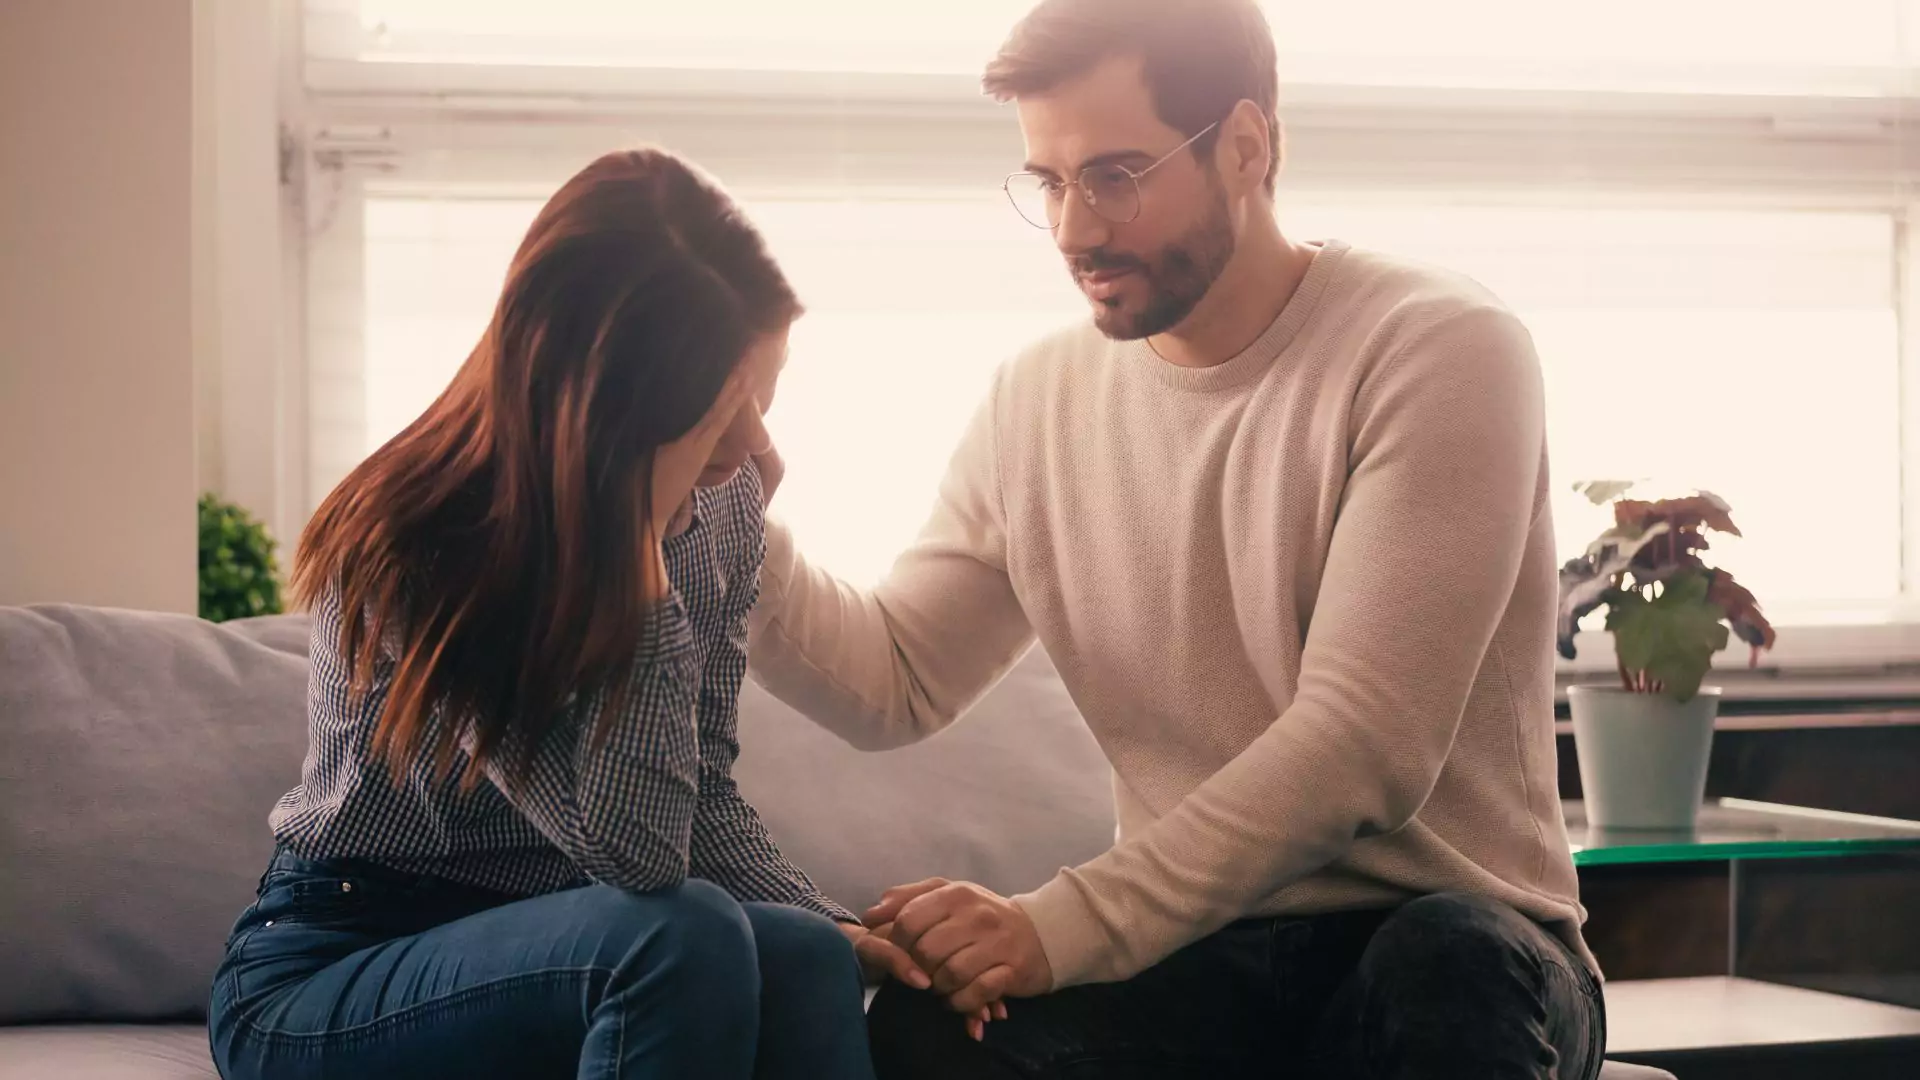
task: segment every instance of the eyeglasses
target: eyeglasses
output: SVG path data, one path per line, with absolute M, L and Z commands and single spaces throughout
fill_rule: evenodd
M 1051 230 L 1057 228 L 1063 218 L 1067 188 L 1077 189 L 1087 206 L 1104 219 L 1115 224 L 1128 224 L 1140 215 L 1142 203 L 1140 180 L 1217 127 L 1217 120 L 1138 172 L 1116 164 L 1098 164 L 1084 169 L 1075 180 L 1063 181 L 1031 172 L 1017 172 L 1006 178 L 1003 187 L 1020 216 L 1035 227 Z

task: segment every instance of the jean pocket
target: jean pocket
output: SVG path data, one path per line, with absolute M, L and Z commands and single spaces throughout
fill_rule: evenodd
M 350 876 L 301 874 L 288 876 L 270 884 L 256 906 L 263 927 L 281 923 L 327 923 L 350 922 L 361 916 L 366 906 L 367 889 L 364 882 Z

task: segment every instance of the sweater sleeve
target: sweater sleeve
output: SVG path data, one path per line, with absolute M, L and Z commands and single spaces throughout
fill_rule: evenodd
M 1544 401 L 1538 361 L 1527 333 L 1513 316 L 1497 309 L 1478 309 L 1446 317 L 1388 357 L 1355 398 L 1349 472 L 1303 650 L 1298 688 L 1288 708 L 1244 750 L 1159 819 L 1109 851 L 1017 899 L 1036 923 L 1058 987 L 1127 978 L 1249 912 L 1259 901 L 1340 857 L 1357 838 L 1397 831 L 1415 817 L 1437 782 L 1476 676 L 1513 592 L 1534 518 L 1544 442 Z
M 1008 578 L 1006 526 L 1000 488 L 996 423 L 1001 377 L 997 377 L 951 459 L 928 522 L 881 583 L 871 591 L 855 588 L 806 563 L 785 526 L 769 519 L 761 599 L 753 614 L 750 659 L 752 675 L 771 693 L 858 748 L 877 751 L 909 744 L 941 730 L 986 692 L 1030 646 L 1034 634 Z

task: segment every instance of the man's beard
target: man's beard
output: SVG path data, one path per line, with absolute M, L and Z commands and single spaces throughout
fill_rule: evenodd
M 1187 233 L 1147 259 L 1097 250 L 1071 259 L 1069 267 L 1078 283 L 1081 276 L 1104 270 L 1137 270 L 1149 293 L 1145 305 L 1130 313 L 1115 302 L 1094 301 L 1095 328 L 1114 340 L 1136 340 L 1164 333 L 1183 322 L 1213 286 L 1236 250 L 1236 241 L 1223 192 L 1217 192 L 1207 215 Z

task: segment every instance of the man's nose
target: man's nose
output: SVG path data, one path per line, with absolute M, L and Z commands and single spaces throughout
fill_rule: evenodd
M 1100 248 L 1111 240 L 1111 224 L 1094 211 L 1077 188 L 1071 188 L 1064 193 L 1059 224 L 1054 231 L 1055 246 L 1066 256 L 1072 258 Z

